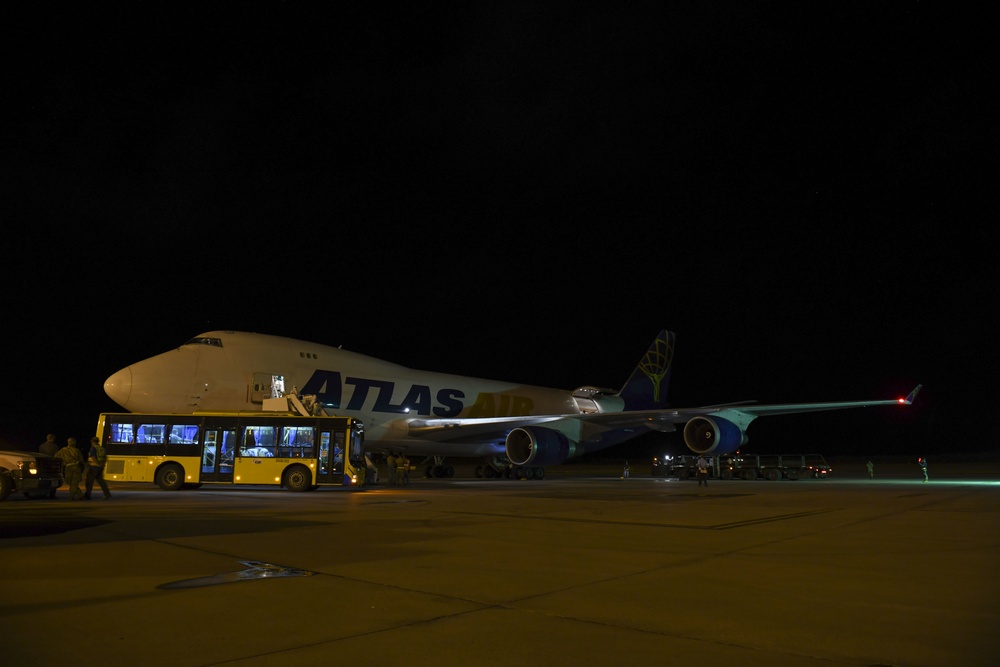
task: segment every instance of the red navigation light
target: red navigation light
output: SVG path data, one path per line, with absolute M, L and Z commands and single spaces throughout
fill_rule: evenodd
M 905 404 L 906 402 L 906 398 L 904 397 L 900 397 L 902 398 L 898 398 L 897 401 L 900 404 Z

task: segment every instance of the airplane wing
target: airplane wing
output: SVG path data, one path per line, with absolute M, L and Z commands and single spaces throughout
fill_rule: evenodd
M 540 415 L 507 417 L 420 419 L 406 419 L 408 434 L 414 437 L 442 442 L 454 440 L 483 437 L 494 435 L 501 439 L 512 428 L 542 424 L 583 417 L 588 415 L 562 414 L 558 415 Z
M 808 403 L 771 404 L 737 403 L 693 408 L 656 410 L 588 415 L 582 417 L 597 417 L 597 421 L 610 425 L 616 424 L 618 419 L 633 423 L 636 417 L 648 421 L 674 424 L 687 422 L 693 417 L 717 414 L 742 414 L 750 420 L 762 416 L 802 413 L 879 406 L 884 405 L 911 405 L 923 386 L 918 384 L 905 398 L 886 400 Z M 600 418 L 607 417 L 606 421 Z
M 610 428 L 645 428 L 661 431 L 672 431 L 674 424 L 685 423 L 696 417 L 719 415 L 745 426 L 756 417 L 890 405 L 911 405 L 923 385 L 918 385 L 903 399 L 809 403 L 763 404 L 744 402 L 680 409 L 658 409 L 648 410 L 503 417 L 473 418 L 406 419 L 409 435 L 441 442 L 494 435 L 500 438 L 514 428 L 574 420 L 596 424 Z

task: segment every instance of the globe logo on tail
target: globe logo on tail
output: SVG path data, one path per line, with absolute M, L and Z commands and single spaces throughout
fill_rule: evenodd
M 661 382 L 669 374 L 674 350 L 674 335 L 666 331 L 663 336 L 658 337 L 639 363 L 638 368 L 651 382 L 653 386 L 653 400 L 658 403 L 660 399 Z

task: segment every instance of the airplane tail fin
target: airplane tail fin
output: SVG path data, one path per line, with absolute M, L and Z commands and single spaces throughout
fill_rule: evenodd
M 666 406 L 667 393 L 675 344 L 675 333 L 663 329 L 656 337 L 621 390 L 618 394 L 624 401 L 624 409 L 629 411 L 662 408 Z

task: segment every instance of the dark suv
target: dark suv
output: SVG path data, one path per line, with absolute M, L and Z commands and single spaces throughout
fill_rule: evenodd
M 58 488 L 63 484 L 62 461 L 58 458 L 38 453 L 9 450 L 0 450 L 0 501 L 4 500 L 13 492 L 21 492 L 28 498 L 34 493 L 43 494 L 50 498 L 54 497 Z

